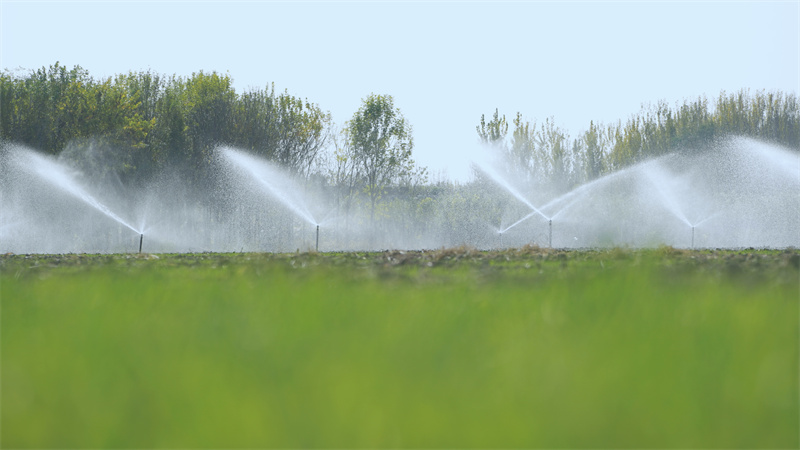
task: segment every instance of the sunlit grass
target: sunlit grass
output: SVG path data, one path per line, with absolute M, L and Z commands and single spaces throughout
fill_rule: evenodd
M 516 255 L 444 253 L 397 264 L 400 254 L 247 256 L 163 256 L 158 260 L 99 257 L 33 269 L 15 260 L 2 265 L 2 446 L 9 448 L 392 447 L 722 447 L 729 448 L 798 447 L 798 293 L 796 255 L 761 255 L 694 261 L 701 253 L 659 251 Z

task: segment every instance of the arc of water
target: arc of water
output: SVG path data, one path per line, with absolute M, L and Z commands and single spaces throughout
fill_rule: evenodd
M 268 180 L 262 177 L 256 177 L 257 181 L 267 188 L 271 192 L 273 193 L 276 199 L 277 199 L 300 217 L 307 221 L 312 225 L 318 225 L 318 223 L 304 205 L 297 204 L 286 196 L 281 193 L 281 189 L 274 184 L 269 182 Z
M 710 216 L 702 220 L 697 223 L 692 225 L 694 227 L 698 227 L 706 222 L 719 216 L 720 214 L 718 211 Z
M 537 211 L 533 211 L 531 212 L 525 216 L 499 232 L 500 233 L 502 234 L 511 229 L 530 218 L 531 217 L 537 214 Z
M 501 176 L 490 167 L 477 167 L 480 170 L 491 178 L 498 184 L 531 209 L 535 213 L 540 215 L 547 220 L 550 218 L 543 213 L 543 212 L 529 201 Z
M 554 219 L 558 217 L 564 212 L 568 210 L 572 205 L 576 203 L 580 200 L 580 196 L 574 196 L 571 201 L 567 203 L 555 213 L 552 217 L 552 219 Z
M 663 176 L 657 173 L 655 169 L 652 166 L 645 168 L 644 172 L 654 186 L 667 207 L 676 217 L 692 228 L 692 224 L 685 215 L 677 201 L 671 193 L 666 191 L 663 186 L 667 183 Z
M 273 169 L 265 162 L 230 148 L 222 148 L 221 152 L 227 160 L 233 162 L 238 168 L 242 169 L 263 187 L 264 187 L 266 192 L 279 201 L 298 216 L 311 224 L 316 226 L 318 223 L 306 206 L 304 201 L 291 191 L 296 193 L 300 189 L 287 176 Z
M 776 145 L 770 145 L 749 137 L 739 136 L 733 140 L 739 142 L 749 150 L 747 154 L 751 154 L 760 159 L 765 163 L 780 171 L 785 175 L 790 177 L 795 181 L 800 181 L 800 156 L 789 150 Z
M 76 180 L 67 174 L 65 169 L 57 164 L 31 152 L 29 156 L 34 163 L 34 169 L 35 173 L 53 185 L 62 189 L 73 196 L 81 200 L 92 207 L 138 234 L 141 234 L 141 231 L 132 226 L 96 199 L 78 184 Z
M 343 214 L 333 214 L 337 211 L 335 209 L 331 208 L 324 214 L 322 218 L 319 222 L 318 225 L 325 225 L 335 221 L 339 219 L 342 215 Z
M 540 213 L 544 218 L 550 221 L 555 219 L 568 209 L 580 199 L 582 194 L 599 184 L 614 178 L 620 176 L 622 172 L 628 172 L 626 170 L 611 174 L 578 187 L 548 202 L 541 206 L 541 210 L 546 210 L 564 201 L 571 200 L 557 210 L 552 216 L 548 217 L 544 214 Z M 535 215 L 536 211 L 533 213 L 529 214 L 524 217 L 505 229 L 504 232 L 518 225 L 524 221 Z
M 553 214 L 552 219 L 556 219 L 573 205 L 579 201 L 589 191 L 600 185 L 610 182 L 610 181 L 623 176 L 636 169 L 637 165 L 633 167 L 612 173 L 582 185 L 550 201 L 541 207 L 546 210 L 563 202 L 567 202 Z
M 547 220 L 555 220 L 576 203 L 586 194 L 591 190 L 602 184 L 607 183 L 617 178 L 624 176 L 632 171 L 640 169 L 656 162 L 652 161 L 643 164 L 612 173 L 582 185 L 560 196 L 553 199 L 541 206 L 540 210 L 547 210 L 565 202 L 552 216 L 548 217 L 544 214 L 540 214 Z M 533 216 L 534 214 L 527 215 L 504 230 L 505 231 L 517 225 Z

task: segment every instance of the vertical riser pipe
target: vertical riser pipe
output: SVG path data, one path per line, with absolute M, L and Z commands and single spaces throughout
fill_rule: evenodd
M 139 248 L 139 252 L 141 255 L 142 251 L 143 235 L 144 234 L 140 234 Z

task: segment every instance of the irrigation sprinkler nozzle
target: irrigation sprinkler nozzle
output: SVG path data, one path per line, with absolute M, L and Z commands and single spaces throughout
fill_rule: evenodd
M 692 226 L 691 229 L 692 229 L 691 244 L 691 248 L 694 249 L 694 245 L 695 231 L 695 226 Z
M 143 234 L 144 233 L 140 234 L 139 249 L 139 254 L 143 253 L 142 252 Z
M 316 240 L 315 251 L 318 252 L 319 246 L 319 225 L 316 225 Z
M 549 247 L 552 248 L 552 219 L 550 219 L 548 220 L 549 226 Z

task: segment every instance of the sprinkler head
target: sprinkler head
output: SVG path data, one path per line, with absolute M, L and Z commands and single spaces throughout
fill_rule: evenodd
M 139 248 L 139 252 L 141 255 L 142 250 L 143 234 L 144 233 L 140 234 Z

